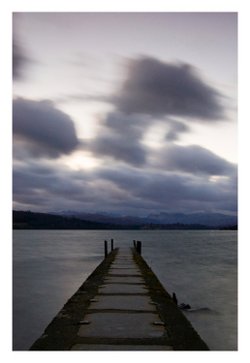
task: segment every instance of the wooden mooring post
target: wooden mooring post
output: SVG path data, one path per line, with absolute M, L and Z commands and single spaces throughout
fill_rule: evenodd
M 115 250 L 114 249 L 114 241 L 115 240 L 111 239 L 111 251 Z
M 108 255 L 108 243 L 106 239 L 104 242 L 104 253 L 105 259 Z
M 137 241 L 136 248 L 138 254 L 141 255 L 142 245 L 141 241 Z

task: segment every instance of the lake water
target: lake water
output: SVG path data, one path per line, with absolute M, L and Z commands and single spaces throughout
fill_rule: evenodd
M 153 270 L 169 293 L 175 292 L 179 303 L 188 303 L 198 311 L 184 313 L 211 350 L 237 350 L 237 231 L 92 231 L 78 230 L 74 231 L 36 230 L 15 230 L 13 234 L 13 350 L 28 350 L 31 345 L 43 332 L 46 327 L 67 301 L 103 259 L 103 240 L 114 238 L 115 247 L 124 246 L 131 246 L 134 239 L 142 241 L 142 255 Z

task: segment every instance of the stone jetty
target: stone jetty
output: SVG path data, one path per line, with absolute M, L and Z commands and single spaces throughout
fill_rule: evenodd
M 102 262 L 68 301 L 48 326 L 41 337 L 31 346 L 30 350 L 49 350 L 118 351 L 135 351 L 156 350 L 160 351 L 185 350 L 208 350 L 207 346 L 197 333 L 160 282 L 141 255 L 141 243 L 134 243 L 134 248 L 124 248 L 114 249 L 112 240 L 112 251 L 107 254 L 107 242 L 105 246 L 106 256 Z

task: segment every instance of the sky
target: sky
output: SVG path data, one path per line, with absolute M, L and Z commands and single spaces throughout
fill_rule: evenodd
M 13 209 L 49 212 L 65 211 L 102 212 L 141 216 L 163 212 L 175 213 L 218 212 L 229 214 L 237 214 L 237 13 L 186 12 L 136 13 L 59 13 L 23 12 L 13 14 Z

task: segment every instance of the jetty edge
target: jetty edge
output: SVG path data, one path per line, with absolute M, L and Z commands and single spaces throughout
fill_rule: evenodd
M 32 345 L 29 349 L 38 351 L 77 350 L 93 351 L 102 350 L 119 350 L 123 351 L 132 350 L 173 350 L 198 351 L 209 350 L 208 347 L 176 304 L 141 255 L 141 241 L 134 241 L 134 247 L 128 248 L 113 248 L 113 240 L 111 240 L 111 252 L 107 253 L 107 241 L 105 241 L 105 258 L 97 267 L 75 293 L 67 302 L 47 327 L 44 332 Z

